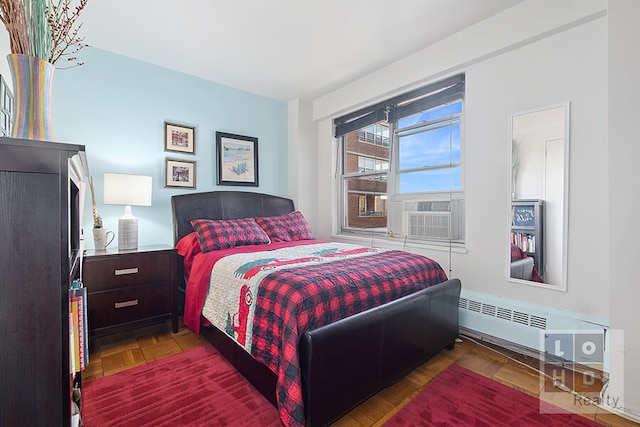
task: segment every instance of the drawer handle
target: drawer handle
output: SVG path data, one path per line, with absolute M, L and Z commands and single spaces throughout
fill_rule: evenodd
M 139 270 L 136 266 L 135 268 L 131 268 L 116 270 L 114 272 L 116 276 L 123 275 L 131 274 L 135 274 L 139 272 Z
M 115 307 L 116 309 L 128 307 L 138 305 L 138 299 L 133 300 L 121 302 L 117 302 L 115 303 Z

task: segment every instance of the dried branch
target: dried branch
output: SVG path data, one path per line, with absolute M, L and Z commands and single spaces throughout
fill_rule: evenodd
M 52 4 L 50 9 L 49 18 L 49 22 L 52 32 L 52 46 L 49 61 L 54 64 L 63 57 L 67 56 L 66 61 L 77 61 L 75 54 L 87 45 L 83 43 L 84 37 L 79 37 L 79 32 L 82 27 L 82 23 L 77 24 L 78 17 L 86 6 L 88 0 L 81 0 L 78 6 L 71 13 L 70 9 L 69 0 L 59 0 L 58 5 Z M 75 62 L 77 63 L 69 68 L 83 64 Z
M 30 51 L 30 46 L 24 26 L 25 19 L 24 4 L 20 1 L 0 0 L 0 18 L 4 24 L 9 34 L 10 44 L 11 51 L 15 53 L 28 52 Z
M 98 213 L 97 208 L 94 189 L 93 180 L 91 176 L 89 178 L 90 189 L 91 191 L 93 212 L 94 228 L 101 228 L 103 225 L 102 219 Z
M 75 62 L 75 64 L 65 68 L 82 65 L 75 56 L 78 51 L 87 46 L 83 42 L 85 38 L 78 35 L 83 23 L 78 23 L 78 18 L 86 6 L 88 0 L 79 0 L 79 4 L 72 9 L 71 4 L 72 0 L 0 0 L 0 19 L 4 24 L 9 34 L 11 53 L 30 55 L 47 61 L 54 65 L 63 58 L 67 61 Z

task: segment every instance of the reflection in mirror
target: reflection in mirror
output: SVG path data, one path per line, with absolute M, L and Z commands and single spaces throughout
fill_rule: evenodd
M 568 131 L 569 103 L 513 114 L 510 118 L 511 156 L 511 193 L 509 234 L 510 248 L 508 275 L 510 280 L 562 290 L 566 290 L 567 205 L 568 173 L 568 152 L 569 144 Z

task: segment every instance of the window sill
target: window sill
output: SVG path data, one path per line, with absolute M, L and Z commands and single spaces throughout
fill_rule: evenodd
M 467 253 L 466 245 L 464 243 L 454 242 L 449 243 L 448 241 L 439 242 L 431 241 L 420 242 L 415 240 L 405 240 L 404 236 L 386 237 L 378 234 L 369 236 L 362 234 L 343 233 L 341 234 L 331 234 L 331 240 L 346 243 L 359 244 L 359 245 L 401 250 L 414 252 L 410 249 L 440 251 L 444 252 L 463 253 Z

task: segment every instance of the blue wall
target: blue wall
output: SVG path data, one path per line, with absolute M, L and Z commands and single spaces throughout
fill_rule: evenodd
M 81 144 L 85 144 L 91 174 L 94 180 L 98 209 L 106 228 L 117 230 L 117 218 L 123 214 L 122 206 L 107 206 L 102 203 L 103 173 L 108 172 L 148 175 L 153 177 L 153 199 L 151 207 L 133 207 L 133 214 L 139 218 L 139 244 L 173 244 L 170 204 L 170 195 L 187 192 L 219 190 L 239 190 L 256 191 L 287 196 L 287 107 L 286 103 L 253 94 L 94 48 L 85 48 L 79 55 L 86 65 L 66 70 L 55 70 L 52 107 L 55 141 Z M 216 187 L 215 134 L 216 130 L 258 138 L 259 168 L 259 187 Z M 197 161 L 196 190 L 164 188 L 164 161 L 165 157 Z M 196 156 L 164 151 L 164 121 L 196 127 Z M 92 220 L 90 197 L 88 192 L 84 222 L 88 248 L 94 247 L 91 237 Z M 211 66 L 216 67 L 215 59 L 211 59 Z

